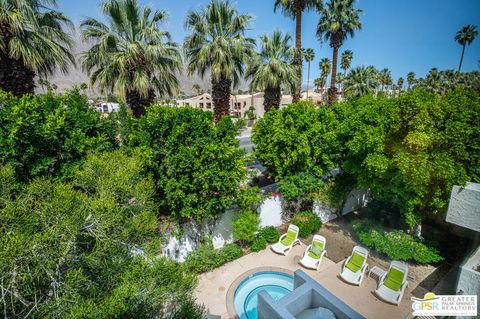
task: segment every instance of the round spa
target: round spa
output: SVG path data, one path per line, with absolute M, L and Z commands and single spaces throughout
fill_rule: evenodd
M 234 298 L 234 304 L 237 315 L 241 319 L 257 319 L 257 302 L 258 304 L 257 296 L 260 291 L 267 291 L 273 299 L 277 300 L 283 297 L 293 290 L 293 276 L 279 272 L 273 272 L 257 272 L 241 282 L 235 291 Z

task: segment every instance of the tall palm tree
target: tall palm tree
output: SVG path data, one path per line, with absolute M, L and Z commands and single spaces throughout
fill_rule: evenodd
M 185 27 L 192 32 L 184 41 L 185 54 L 188 60 L 188 71 L 190 75 L 197 72 L 203 77 L 209 69 L 211 73 L 212 93 L 215 121 L 219 121 L 221 117 L 230 113 L 230 98 L 232 83 L 236 85 L 243 74 L 245 61 L 252 57 L 254 45 L 254 40 L 245 36 L 245 32 L 253 18 L 250 14 L 239 14 L 229 1 L 213 0 L 197 12 L 192 11 L 187 14 Z
M 323 79 L 321 77 L 314 79 L 314 84 L 316 92 L 319 92 L 321 88 L 323 83 Z
M 340 63 L 341 67 L 344 71 L 345 76 L 347 75 L 348 71 L 349 67 L 350 68 L 353 57 L 353 52 L 350 50 L 345 50 L 342 54 Z
M 307 48 L 304 53 L 304 58 L 307 63 L 308 63 L 307 84 L 306 98 L 308 101 L 308 96 L 310 73 L 310 66 L 311 62 L 315 57 L 315 53 L 313 49 L 311 48 Z
M 302 15 L 304 11 L 314 10 L 318 10 L 321 8 L 322 0 L 275 0 L 274 9 L 275 12 L 280 8 L 285 16 L 294 19 L 296 23 L 295 46 L 297 50 L 297 53 L 295 57 L 295 64 L 299 66 L 298 71 L 299 73 L 298 77 L 300 81 L 296 86 L 293 91 L 293 102 L 297 102 L 300 100 L 301 94 L 302 64 L 303 57 L 300 54 L 302 46 Z
M 345 78 L 343 82 L 343 90 L 345 95 L 350 98 L 354 98 L 360 96 L 374 93 L 379 84 L 374 68 L 362 66 L 357 67 L 352 69 L 349 73 Z
M 388 87 L 388 86 L 392 84 L 392 82 L 391 71 L 387 68 L 385 68 L 381 70 L 378 75 L 380 84 L 382 85 L 382 90 L 385 91 Z
M 332 70 L 331 80 L 328 97 L 329 104 L 332 104 L 336 99 L 336 89 L 335 84 L 338 60 L 338 51 L 348 36 L 353 37 L 355 31 L 361 29 L 361 24 L 359 15 L 363 10 L 353 8 L 355 0 L 330 0 L 326 5 L 319 10 L 321 15 L 317 28 L 317 36 L 320 40 L 329 41 L 330 45 L 333 49 Z
M 97 83 L 102 92 L 115 90 L 121 95 L 125 96 L 126 103 L 132 109 L 134 117 L 141 117 L 145 112 L 145 108 L 152 104 L 156 95 L 155 90 L 162 96 L 175 94 L 178 90 L 178 83 L 175 73 L 181 69 L 181 55 L 177 44 L 171 41 L 170 34 L 160 29 L 160 25 L 166 21 L 168 14 L 164 11 L 155 11 L 149 7 L 141 7 L 136 0 L 106 0 L 101 6 L 107 24 L 92 18 L 85 19 L 81 24 L 83 40 L 96 42 L 83 56 L 83 66 L 91 76 L 91 85 Z
M 69 63 L 74 63 L 74 57 L 70 52 L 72 45 L 71 37 L 66 31 L 67 27 L 73 29 L 73 25 L 67 17 L 60 12 L 50 9 L 47 5 L 56 6 L 56 0 L 0 0 L 0 89 L 11 93 L 17 96 L 34 92 L 35 86 L 34 79 L 36 75 L 51 75 L 57 68 L 66 73 Z
M 407 81 L 408 85 L 407 90 L 410 90 L 411 86 L 415 83 L 415 73 L 413 72 L 409 72 L 407 75 Z
M 322 58 L 319 63 L 319 67 L 321 72 L 322 86 L 322 94 L 326 86 L 326 82 L 327 78 L 331 71 L 331 63 L 329 59 L 327 58 Z
M 458 70 L 460 72 L 463 61 L 464 53 L 466 45 L 470 45 L 478 35 L 477 27 L 474 25 L 470 25 L 470 24 L 465 26 L 456 33 L 455 37 L 455 41 L 459 43 L 462 47 L 462 51 Z
M 397 84 L 399 92 L 399 93 L 402 92 L 404 83 L 404 81 L 403 77 L 401 77 L 397 80 Z
M 271 36 L 264 35 L 260 36 L 260 51 L 254 55 L 254 57 L 248 65 L 246 74 L 248 78 L 252 78 L 251 86 L 252 90 L 259 89 L 264 91 L 264 107 L 266 113 L 273 108 L 279 108 L 281 100 L 281 90 L 283 86 L 289 89 L 293 88 L 298 81 L 298 66 L 294 65 L 295 49 L 290 43 L 292 38 L 289 34 L 284 35 L 279 31 L 274 31 Z

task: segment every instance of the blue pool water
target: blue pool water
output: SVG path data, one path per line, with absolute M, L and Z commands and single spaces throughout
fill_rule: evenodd
M 278 272 L 258 272 L 243 281 L 236 289 L 234 297 L 234 303 L 237 314 L 240 319 L 258 319 L 257 310 L 257 302 L 258 304 L 257 296 L 259 292 L 265 290 L 271 295 L 273 299 L 277 300 L 283 297 L 293 290 L 293 276 Z

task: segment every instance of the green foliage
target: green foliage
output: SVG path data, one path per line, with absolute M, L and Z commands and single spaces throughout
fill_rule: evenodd
M 353 227 L 363 244 L 377 251 L 386 255 L 393 260 L 404 260 L 406 261 L 413 260 L 419 263 L 429 263 L 442 261 L 443 259 L 435 248 L 429 247 L 423 243 L 414 239 L 413 236 L 407 234 L 400 230 L 397 230 L 389 232 L 382 229 L 379 224 L 372 220 L 366 219 L 354 222 Z
M 259 229 L 260 217 L 255 212 L 248 211 L 240 213 L 238 217 L 233 223 L 233 236 L 234 240 L 239 241 L 245 243 L 250 243 L 254 240 Z
M 336 109 L 341 119 L 339 136 L 345 146 L 342 168 L 345 172 L 355 177 L 359 186 L 371 188 L 374 198 L 393 203 L 400 208 L 408 225 L 412 227 L 427 214 L 445 211 L 451 190 L 453 185 L 462 185 L 467 181 L 480 181 L 480 99 L 477 93 L 469 91 L 460 91 L 439 95 L 422 90 L 413 90 L 396 98 L 366 96 L 348 103 L 336 105 Z
M 265 249 L 267 246 L 267 241 L 265 238 L 261 237 L 257 237 L 252 243 L 252 244 L 250 247 L 252 252 L 258 252 Z
M 34 317 L 46 318 L 152 318 L 189 295 L 195 283 L 195 275 L 186 273 L 183 267 L 174 262 L 156 258 L 156 253 L 145 252 L 140 248 L 160 243 L 160 237 L 156 230 L 157 223 L 156 212 L 153 205 L 153 182 L 149 178 L 142 176 L 138 158 L 130 158 L 118 151 L 109 155 L 90 155 L 83 169 L 76 174 L 75 180 L 76 186 L 45 178 L 36 179 L 12 197 L 10 185 L 13 169 L 1 167 L 2 199 L 5 204 L 0 206 L 0 281 L 4 289 L 5 298 L 9 301 L 3 309 L 8 317 L 15 317 L 19 314 L 31 312 Z
M 318 190 L 322 187 L 323 183 L 319 178 L 311 174 L 304 173 L 300 173 L 291 176 L 287 176 L 278 183 L 278 189 L 284 198 L 291 201 L 299 199 L 307 196 L 311 193 Z
M 261 228 L 258 234 L 258 237 L 262 237 L 263 238 L 269 243 L 273 243 L 278 242 L 280 236 L 278 230 L 273 226 L 268 226 Z
M 340 147 L 336 132 L 338 122 L 331 108 L 316 108 L 312 105 L 307 103 L 297 103 L 280 110 L 273 110 L 269 112 L 254 126 L 252 139 L 256 145 L 256 155 L 272 176 L 279 180 L 285 177 L 305 173 L 318 177 L 329 174 L 331 169 L 338 167 L 339 151 Z
M 213 245 L 211 241 L 206 241 L 208 242 L 203 243 L 194 251 L 189 254 L 185 262 L 186 268 L 190 271 L 197 273 L 207 272 L 220 266 L 227 262 L 232 261 L 239 258 L 243 255 L 243 251 L 238 245 L 234 244 L 227 244 L 222 248 L 217 250 L 213 248 Z
M 148 171 L 152 173 L 157 185 L 157 191 L 160 204 L 177 217 L 200 220 L 206 217 L 212 217 L 222 212 L 233 204 L 234 196 L 241 181 L 245 179 L 246 172 L 244 168 L 246 163 L 244 152 L 238 149 L 238 141 L 236 137 L 236 127 L 230 118 L 226 117 L 215 126 L 212 122 L 212 114 L 198 109 L 188 108 L 155 107 L 149 109 L 147 115 L 138 121 L 134 133 L 130 134 L 130 146 L 138 147 L 145 161 Z
M 28 96 L 17 98 L 5 93 L 0 93 L 0 156 L 0 160 L 11 165 L 15 170 L 17 179 L 24 181 L 40 176 L 50 174 L 61 177 L 70 177 L 75 168 L 79 166 L 88 151 L 103 151 L 112 150 L 115 146 L 115 133 L 108 119 L 102 120 L 99 114 L 88 106 L 86 98 L 80 94 L 77 90 L 68 92 L 62 96 L 56 96 L 50 93 L 42 95 Z
M 299 237 L 306 237 L 312 234 L 317 232 L 320 228 L 322 224 L 320 217 L 311 211 L 304 211 L 295 215 L 291 223 L 299 227 Z
M 206 311 L 204 306 L 197 305 L 193 299 L 189 298 L 181 300 L 179 304 L 175 305 L 173 309 L 172 309 L 165 315 L 160 317 L 160 319 L 207 319 Z
M 255 186 L 254 187 L 249 186 L 241 188 L 237 195 L 236 202 L 239 209 L 243 211 L 247 210 L 254 211 L 256 210 L 257 206 L 261 201 L 263 197 L 261 193 L 259 188 Z

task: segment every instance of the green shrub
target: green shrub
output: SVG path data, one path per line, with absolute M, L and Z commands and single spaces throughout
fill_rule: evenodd
M 185 262 L 185 265 L 188 270 L 198 273 L 206 272 L 216 268 L 222 265 L 227 262 L 232 261 L 239 258 L 243 256 L 243 252 L 241 248 L 237 245 L 232 243 L 230 244 L 226 244 L 223 248 L 219 249 L 214 249 L 213 245 L 211 241 L 206 241 L 208 242 L 203 243 L 194 251 L 189 254 Z
M 257 237 L 253 242 L 250 248 L 251 248 L 251 251 L 256 252 L 263 250 L 267 247 L 267 241 L 265 238 L 261 237 Z
M 377 251 L 386 255 L 393 260 L 402 260 L 406 261 L 413 260 L 419 263 L 425 263 L 438 262 L 443 260 L 436 249 L 428 246 L 414 238 L 414 237 L 399 230 L 388 232 L 386 231 L 374 221 L 366 219 L 364 220 L 356 221 L 353 223 L 353 227 L 363 244 Z
M 234 240 L 239 241 L 243 243 L 251 243 L 255 238 L 259 228 L 260 218 L 255 212 L 248 211 L 240 214 L 240 215 L 233 223 L 233 236 Z
M 255 210 L 257 206 L 262 199 L 262 195 L 259 188 L 257 187 L 244 187 L 238 193 L 236 202 L 240 210 Z
M 274 243 L 278 241 L 279 239 L 279 233 L 277 229 L 273 226 L 267 226 L 260 229 L 260 230 L 258 234 L 259 237 L 263 237 L 266 241 L 268 243 Z
M 322 224 L 321 220 L 318 215 L 317 215 L 311 211 L 304 211 L 297 214 L 294 218 L 291 223 L 299 227 L 299 237 L 305 237 L 318 231 Z

